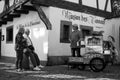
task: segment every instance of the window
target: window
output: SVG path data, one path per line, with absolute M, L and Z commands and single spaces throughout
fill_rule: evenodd
M 93 32 L 93 27 L 88 26 L 80 25 L 80 28 L 82 32 L 83 38 L 84 40 L 85 36 L 87 36 L 91 35 L 92 30 Z
M 7 43 L 12 42 L 13 42 L 13 26 L 9 26 L 11 27 L 7 27 L 6 30 L 6 41 Z
M 63 43 L 69 43 L 69 36 L 72 31 L 72 27 L 70 26 L 72 26 L 72 22 L 65 21 L 61 21 L 61 25 L 60 34 L 60 42 Z
M 89 36 L 90 34 L 90 30 L 84 29 L 82 29 L 83 38 L 85 38 L 85 36 Z

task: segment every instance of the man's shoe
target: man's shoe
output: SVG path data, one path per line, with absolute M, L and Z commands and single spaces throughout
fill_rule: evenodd
M 17 69 L 17 72 L 22 72 L 24 70 L 20 69 Z
M 45 66 L 39 65 L 39 68 L 43 68 Z
M 34 68 L 32 69 L 36 71 L 42 70 L 38 67 L 36 67 Z

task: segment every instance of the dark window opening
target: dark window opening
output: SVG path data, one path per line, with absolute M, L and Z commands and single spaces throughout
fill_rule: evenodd
M 93 30 L 93 27 L 82 25 L 80 25 L 80 28 L 82 32 L 83 39 L 85 39 L 85 36 L 90 36 Z
M 63 35 L 64 33 L 63 38 L 65 40 L 69 40 L 69 34 L 70 26 L 68 25 L 64 25 L 63 28 Z
M 91 32 L 92 31 L 84 29 L 82 30 L 83 38 L 85 38 L 85 36 L 90 36 Z
M 6 42 L 8 43 L 9 42 L 13 42 L 13 26 L 9 26 L 11 27 L 6 28 Z

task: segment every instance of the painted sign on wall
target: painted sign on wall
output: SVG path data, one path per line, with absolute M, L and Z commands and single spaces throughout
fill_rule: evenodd
M 65 16 L 63 17 L 69 20 L 77 20 L 83 22 L 94 24 L 100 24 L 104 25 L 105 23 L 104 19 L 102 18 L 97 17 L 92 15 L 90 15 L 83 13 L 79 13 L 79 15 L 74 13 L 74 12 L 66 10 L 62 10 L 62 16 Z
M 35 25 L 37 25 L 41 23 L 40 21 L 32 21 L 22 24 L 18 24 L 17 27 L 18 30 L 20 27 L 31 27 Z

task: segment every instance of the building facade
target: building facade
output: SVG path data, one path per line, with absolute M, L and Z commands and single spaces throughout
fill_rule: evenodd
M 107 40 L 107 36 L 110 35 L 114 36 L 116 40 L 116 45 L 116 46 L 119 51 L 119 46 L 117 43 L 119 43 L 119 37 L 118 39 L 119 33 L 119 21 L 117 24 L 113 24 L 114 22 L 114 20 L 108 19 L 110 20 L 106 19 L 111 15 L 111 0 L 104 0 L 102 3 L 101 0 L 91 0 L 94 2 L 89 2 L 93 4 L 87 4 L 85 0 L 59 0 L 33 0 L 33 2 L 29 2 L 29 0 L 23 4 L 31 6 L 35 8 L 34 5 L 40 5 L 40 7 L 44 13 L 44 14 L 41 13 L 41 15 L 39 11 L 40 10 L 30 10 L 33 8 L 29 7 L 28 12 L 23 11 L 19 11 L 22 10 L 18 8 L 17 10 L 15 9 L 14 8 L 13 13 L 12 12 L 8 13 L 11 14 L 16 13 L 15 11 L 18 11 L 20 15 L 19 17 L 15 17 L 12 21 L 8 20 L 13 18 L 8 18 L 7 18 L 4 16 L 10 17 L 7 13 L 5 16 L 4 15 L 3 15 L 5 8 L 3 9 L 1 9 L 1 19 L 0 23 L 1 27 L 1 55 L 4 56 L 11 57 L 15 57 L 16 55 L 14 48 L 15 42 L 15 36 L 19 28 L 20 27 L 29 28 L 31 32 L 30 36 L 33 42 L 33 44 L 35 47 L 35 51 L 38 55 L 41 61 L 47 62 L 48 65 L 62 64 L 66 64 L 67 60 L 68 60 L 68 56 L 71 56 L 70 44 L 69 39 L 69 34 L 71 33 L 72 29 L 72 24 L 77 24 L 79 25 L 79 29 L 82 31 L 83 35 L 83 37 L 90 34 L 91 31 L 104 31 L 104 35 L 103 38 Z M 44 18 L 44 15 L 45 14 L 48 19 L 50 22 L 52 26 L 49 30 L 49 23 L 46 23 L 48 22 L 40 17 L 43 16 Z M 81 53 L 84 54 L 85 52 L 85 47 L 81 48 Z M 10 0 L 11 4 L 12 6 L 12 2 L 11 1 L 17 1 L 15 0 Z M 2 1 L 0 1 L 0 2 L 4 2 Z

